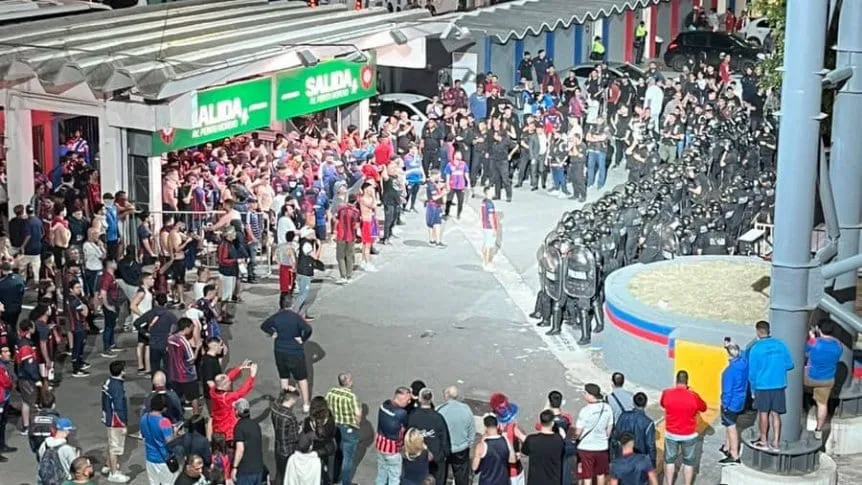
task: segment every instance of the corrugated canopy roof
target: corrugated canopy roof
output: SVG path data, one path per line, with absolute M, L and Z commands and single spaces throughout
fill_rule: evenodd
M 474 33 L 479 32 L 496 39 L 500 43 L 506 43 L 512 38 L 520 40 L 529 35 L 538 35 L 545 31 L 568 27 L 573 24 L 579 24 L 644 6 L 658 3 L 663 0 L 517 0 L 517 1 L 479 9 L 458 15 L 454 22 L 457 27 L 465 28 Z
M 164 87 L 171 82 L 271 58 L 292 50 L 284 45 L 308 43 L 319 44 L 344 43 L 430 17 L 426 9 L 392 13 L 378 8 L 355 11 L 342 4 L 309 8 L 304 1 L 228 0 L 190 0 L 182 2 L 79 15 L 0 28 L 0 84 L 8 86 L 27 81 L 35 77 L 48 89 L 62 90 L 84 82 L 97 94 L 130 89 L 148 99 L 161 99 Z

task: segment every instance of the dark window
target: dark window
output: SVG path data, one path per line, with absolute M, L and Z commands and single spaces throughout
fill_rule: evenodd
M 688 34 L 682 37 L 682 44 L 688 47 L 704 48 L 709 45 L 706 34 L 702 32 L 696 32 Z
M 590 73 L 595 69 L 591 66 L 587 66 L 583 67 L 580 67 L 575 69 L 575 71 L 576 77 L 581 78 L 589 78 Z

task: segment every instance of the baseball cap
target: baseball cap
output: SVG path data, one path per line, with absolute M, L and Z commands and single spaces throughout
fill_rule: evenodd
M 70 419 L 65 417 L 61 417 L 56 420 L 55 426 L 56 430 L 61 431 L 71 431 L 76 430 L 76 428 Z
M 236 401 L 233 405 L 234 410 L 240 413 L 246 412 L 250 410 L 250 404 L 246 399 L 242 398 Z

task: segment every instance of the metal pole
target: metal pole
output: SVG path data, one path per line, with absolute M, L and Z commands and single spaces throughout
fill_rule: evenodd
M 784 58 L 784 74 L 781 98 L 781 118 L 778 149 L 778 175 L 776 186 L 775 224 L 770 313 L 773 336 L 784 342 L 791 354 L 795 367 L 789 374 L 786 392 L 787 412 L 782 418 L 782 441 L 795 442 L 801 438 L 804 350 L 808 319 L 808 272 L 812 264 L 810 238 L 813 223 L 819 142 L 821 89 L 828 7 L 828 2 L 805 0 L 787 0 L 786 32 Z
M 853 286 L 855 289 L 856 273 L 858 268 L 862 267 L 862 255 L 854 251 L 847 256 L 843 257 L 832 263 L 825 265 L 820 269 L 825 280 L 841 278 L 849 273 L 853 280 Z M 859 212 L 858 206 L 855 212 Z M 858 242 L 858 231 L 856 238 Z
M 838 219 L 841 230 L 838 245 L 838 262 L 849 261 L 860 252 L 860 232 L 846 227 L 862 224 L 862 163 L 858 163 L 862 150 L 862 138 L 859 134 L 859 127 L 862 122 L 862 55 L 862 0 L 844 0 L 841 6 L 838 35 L 836 68 L 851 67 L 854 72 L 837 94 L 833 110 L 832 143 L 830 167 L 831 181 L 835 197 Z M 855 312 L 854 305 L 856 297 L 857 275 L 856 270 L 835 276 L 833 294 L 848 312 Z M 857 332 L 845 328 L 848 334 L 839 336 L 843 342 L 851 344 L 848 348 L 845 344 L 842 360 L 848 371 L 849 378 L 843 380 L 843 388 L 848 389 L 853 383 L 853 347 L 856 341 Z

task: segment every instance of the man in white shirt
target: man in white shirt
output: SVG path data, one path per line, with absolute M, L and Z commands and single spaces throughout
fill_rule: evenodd
M 664 93 L 662 87 L 662 83 L 651 77 L 648 81 L 648 87 L 645 93 L 644 105 L 650 112 L 651 124 L 653 131 L 659 131 L 660 125 L 660 121 L 663 103 Z
M 599 483 L 604 483 L 606 477 L 609 472 L 609 452 L 608 445 L 613 426 L 613 412 L 610 406 L 604 402 L 600 387 L 596 384 L 590 383 L 585 385 L 583 395 L 584 400 L 587 404 L 579 413 L 576 420 L 574 435 L 578 441 L 578 478 L 581 485 L 591 484 L 594 478 Z

